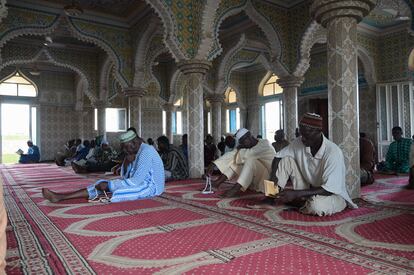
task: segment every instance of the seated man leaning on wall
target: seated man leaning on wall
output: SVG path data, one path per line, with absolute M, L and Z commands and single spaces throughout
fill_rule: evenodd
M 392 129 L 392 135 L 395 141 L 390 144 L 387 152 L 384 165 L 378 165 L 377 168 L 379 172 L 386 174 L 404 174 L 409 173 L 410 165 L 409 163 L 410 159 L 410 151 L 412 140 L 408 138 L 402 138 L 402 127 L 397 126 Z
M 132 131 L 128 131 L 120 136 L 121 146 L 125 154 L 125 160 L 121 168 L 121 178 L 112 180 L 100 180 L 86 188 L 68 193 L 59 193 L 53 192 L 46 188 L 42 189 L 43 197 L 52 202 L 57 202 L 63 200 L 78 198 L 88 198 L 91 200 L 99 199 L 99 196 L 104 195 L 112 202 L 117 202 L 149 198 L 160 195 L 164 190 L 165 179 L 163 165 L 159 156 L 153 147 L 142 142 L 144 141 Z M 107 194 L 107 192 L 113 193 L 110 198 Z
M 40 159 L 40 152 L 38 146 L 34 145 L 32 141 L 30 139 L 28 142 L 27 140 L 28 150 L 27 154 L 21 154 L 20 156 L 19 163 L 38 163 Z
M 299 124 L 299 129 L 301 137 L 296 139 L 288 146 L 276 154 L 272 167 L 271 179 L 283 190 L 276 197 L 275 202 L 290 203 L 300 207 L 301 213 L 321 216 L 334 214 L 345 209 L 347 204 L 353 208 L 357 208 L 348 195 L 345 182 L 345 175 L 346 173 L 343 154 L 340 148 L 335 144 L 327 139 L 322 133 L 322 119 L 319 115 L 308 113 L 304 115 Z M 284 189 L 289 178 L 293 185 L 293 190 Z
M 217 167 L 221 174 L 218 178 L 211 182 L 217 189 L 225 180 L 237 177 L 237 183 L 222 196 L 225 197 L 230 197 L 234 196 L 240 191 L 244 191 L 250 189 L 261 192 L 264 192 L 263 180 L 268 179 L 270 174 L 272 161 L 275 156 L 275 151 L 267 139 L 257 139 L 251 135 L 250 131 L 244 128 L 242 128 L 237 131 L 235 136 L 236 140 L 236 149 L 225 154 L 213 162 L 214 165 L 210 166 L 207 171 L 207 175 L 212 176 L 215 166 Z

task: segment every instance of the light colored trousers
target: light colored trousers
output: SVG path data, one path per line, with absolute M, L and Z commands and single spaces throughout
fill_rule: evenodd
M 237 181 L 242 187 L 243 192 L 248 189 L 264 193 L 264 188 L 263 181 L 269 178 L 270 172 L 260 160 L 254 159 L 248 159 L 242 164 L 235 164 L 235 162 L 230 162 L 226 169 L 220 171 L 229 179 L 237 177 Z
M 315 195 L 306 200 L 305 205 L 299 210 L 304 214 L 308 214 L 322 216 L 328 216 L 340 212 L 346 208 L 346 201 L 339 195 L 334 194 L 327 196 L 319 195 Z M 276 176 L 278 180 L 277 184 L 282 188 L 286 187 L 285 186 L 290 177 L 294 190 L 299 190 L 310 189 L 310 183 L 305 182 L 297 165 L 295 160 L 290 157 L 282 158 L 278 165 L 278 168 L 276 172 Z

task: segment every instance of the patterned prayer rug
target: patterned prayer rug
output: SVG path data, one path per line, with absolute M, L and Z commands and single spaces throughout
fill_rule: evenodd
M 362 189 L 362 199 L 358 201 L 359 208 L 355 210 L 348 209 L 330 217 L 303 216 L 294 209 L 284 206 L 262 209 L 251 209 L 246 206 L 264 197 L 259 194 L 247 192 L 239 198 L 221 199 L 217 196 L 223 191 L 207 195 L 200 194 L 205 182 L 198 180 L 169 182 L 163 195 L 155 199 L 109 204 L 96 204 L 80 199 L 56 203 L 45 201 L 41 195 L 41 188 L 46 187 L 56 191 L 71 191 L 87 186 L 90 182 L 105 175 L 76 175 L 72 171 L 49 164 L 0 166 L 0 170 L 4 188 L 5 202 L 9 218 L 8 235 L 7 274 L 198 274 L 202 273 L 213 274 L 414 274 L 414 191 L 402 189 L 407 181 L 407 177 L 381 177 L 372 185 Z

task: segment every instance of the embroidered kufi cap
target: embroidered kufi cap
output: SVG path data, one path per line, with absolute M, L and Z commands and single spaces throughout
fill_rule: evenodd
M 322 129 L 322 118 L 320 115 L 313 113 L 306 113 L 302 118 L 299 123 L 300 125 L 315 129 Z
M 137 135 L 131 130 L 130 130 L 126 132 L 122 134 L 121 134 L 120 138 L 120 142 L 123 143 L 129 142 L 130 141 L 137 137 Z
M 250 131 L 245 128 L 241 128 L 236 132 L 235 136 L 236 142 L 246 134 Z

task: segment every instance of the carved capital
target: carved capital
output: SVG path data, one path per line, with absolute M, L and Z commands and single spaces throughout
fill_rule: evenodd
M 186 61 L 182 61 L 177 64 L 178 68 L 186 75 L 191 74 L 200 74 L 204 76 L 208 71 L 211 68 L 212 64 L 211 62 L 204 60 L 184 60 Z
M 105 100 L 94 100 L 96 101 L 92 102 L 93 107 L 98 108 L 96 109 L 105 108 L 109 105 L 107 101 Z
M 122 90 L 122 92 L 126 97 L 130 97 L 134 96 L 143 97 L 147 91 L 143 89 L 145 88 L 137 87 L 127 87 Z
M 175 105 L 171 103 L 166 103 L 162 105 L 163 110 L 167 112 L 171 112 L 175 111 L 176 107 L 177 106 L 173 106 Z
M 224 96 L 223 94 L 208 94 L 206 97 L 207 100 L 212 104 L 218 102 L 216 103 L 221 103 L 223 102 L 225 97 Z
M 288 88 L 294 87 L 298 87 L 303 83 L 304 79 L 304 77 L 291 76 L 287 76 L 282 78 L 281 78 L 276 81 L 283 89 Z
M 357 24 L 359 22 L 376 6 L 376 0 L 340 0 L 342 1 L 334 0 L 315 0 L 312 4 L 310 9 L 312 17 L 319 23 L 323 26 L 326 27 L 330 21 L 334 20 L 338 18 L 347 17 L 355 18 Z

